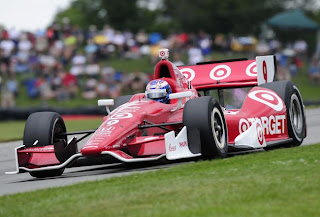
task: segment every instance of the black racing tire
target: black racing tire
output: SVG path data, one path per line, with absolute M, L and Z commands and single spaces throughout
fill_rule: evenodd
M 198 129 L 200 133 L 201 149 L 201 153 L 204 158 L 222 158 L 226 157 L 228 149 L 228 137 L 227 126 L 223 111 L 218 101 L 210 96 L 205 96 L 189 100 L 185 105 L 183 115 L 183 122 L 186 127 L 190 129 Z
M 114 104 L 111 108 L 111 111 L 115 110 L 116 108 L 128 102 L 129 102 L 133 95 L 124 95 L 126 96 L 121 96 L 116 99 L 115 100 Z
M 62 118 L 58 113 L 52 112 L 38 112 L 32 113 L 28 118 L 24 130 L 23 144 L 27 147 L 33 147 L 33 144 L 38 140 L 36 146 L 43 146 L 52 145 L 56 142 L 62 140 L 67 141 L 67 136 L 57 136 L 61 133 L 66 133 L 66 129 L 65 124 Z
M 302 98 L 300 93 L 297 87 L 290 81 L 275 81 L 275 82 L 263 84 L 259 86 L 265 88 L 272 90 L 278 94 L 282 99 L 285 103 L 287 112 L 287 124 L 289 137 L 293 139 L 289 146 L 300 146 L 302 143 L 306 135 L 306 123 L 305 110 Z
M 66 129 L 65 124 L 62 118 L 58 113 L 52 112 L 37 112 L 30 115 L 27 120 L 24 131 L 23 143 L 26 147 L 43 146 L 53 145 L 55 143 L 59 141 L 64 140 L 65 144 L 67 144 L 67 136 L 59 136 L 60 133 L 66 133 Z M 46 171 L 30 172 L 31 176 L 39 178 L 56 176 L 60 176 L 63 172 L 64 168 L 62 169 L 52 170 Z M 38 142 L 34 145 L 37 140 Z

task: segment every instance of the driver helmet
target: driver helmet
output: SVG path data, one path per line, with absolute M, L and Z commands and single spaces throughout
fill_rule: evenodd
M 169 94 L 173 93 L 172 92 L 172 90 L 168 82 L 160 79 L 156 79 L 149 82 L 146 88 L 145 94 L 147 99 L 148 98 L 162 103 L 166 103 L 166 104 L 170 103 Z

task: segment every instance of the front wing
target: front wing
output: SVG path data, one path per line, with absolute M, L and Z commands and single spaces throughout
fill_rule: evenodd
M 53 170 L 65 168 L 77 159 L 83 157 L 81 153 L 77 153 L 71 156 L 62 163 L 57 163 L 60 162 L 56 159 L 53 146 L 48 147 L 26 148 L 27 147 L 23 146 L 15 148 L 16 171 L 6 172 L 6 174 L 17 174 L 23 172 L 33 172 Z M 189 148 L 187 133 L 186 127 L 183 128 L 176 137 L 174 130 L 164 135 L 165 142 L 165 146 L 166 153 L 160 155 L 148 157 L 135 158 L 131 156 L 120 150 L 116 150 L 104 151 L 100 154 L 110 156 L 117 160 L 121 162 L 128 163 L 145 162 L 152 161 L 156 161 L 166 157 L 167 160 L 174 160 L 186 158 L 191 158 L 201 156 L 201 153 L 192 153 Z M 30 154 L 31 151 L 36 149 L 38 150 L 32 154 L 45 155 L 47 156 L 44 158 L 37 158 L 33 161 L 39 161 L 39 159 L 45 161 L 48 159 L 55 159 L 48 162 L 42 162 L 42 166 L 33 168 L 27 167 L 23 165 L 25 162 L 25 154 Z M 75 136 L 69 143 L 75 142 Z M 29 148 L 30 152 L 27 152 Z

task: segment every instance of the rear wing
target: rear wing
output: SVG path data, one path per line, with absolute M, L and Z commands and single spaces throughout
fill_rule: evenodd
M 269 56 L 257 56 L 255 60 L 240 59 L 234 60 L 229 60 L 222 62 L 209 62 L 199 63 L 196 65 L 186 66 L 182 66 L 178 67 L 181 73 L 191 82 L 193 87 L 198 90 L 202 90 L 220 88 L 232 88 L 241 87 L 254 86 L 274 81 L 275 76 L 276 72 L 276 63 L 275 56 L 271 55 Z

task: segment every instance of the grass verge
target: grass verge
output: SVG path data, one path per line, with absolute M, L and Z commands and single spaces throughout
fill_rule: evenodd
M 284 149 L 261 153 L 238 156 L 220 160 L 206 161 L 163 169 L 142 174 L 137 174 L 116 178 L 84 183 L 63 187 L 0 197 L 0 216 L 75 216 L 79 217 L 84 216 L 162 216 L 184 216 L 221 216 L 305 216 L 320 216 L 320 170 L 320 145 L 313 145 L 296 148 Z
M 1 133 L 0 138 L 0 142 L 4 142 L 18 140 L 22 140 L 24 131 L 25 121 L 3 121 L 1 122 L 0 123 L 0 131 Z M 65 123 L 68 131 L 73 131 L 86 130 L 95 129 L 99 127 L 101 123 L 102 119 L 103 118 L 97 118 L 99 119 L 94 118 L 96 119 L 75 120 L 66 120 Z

